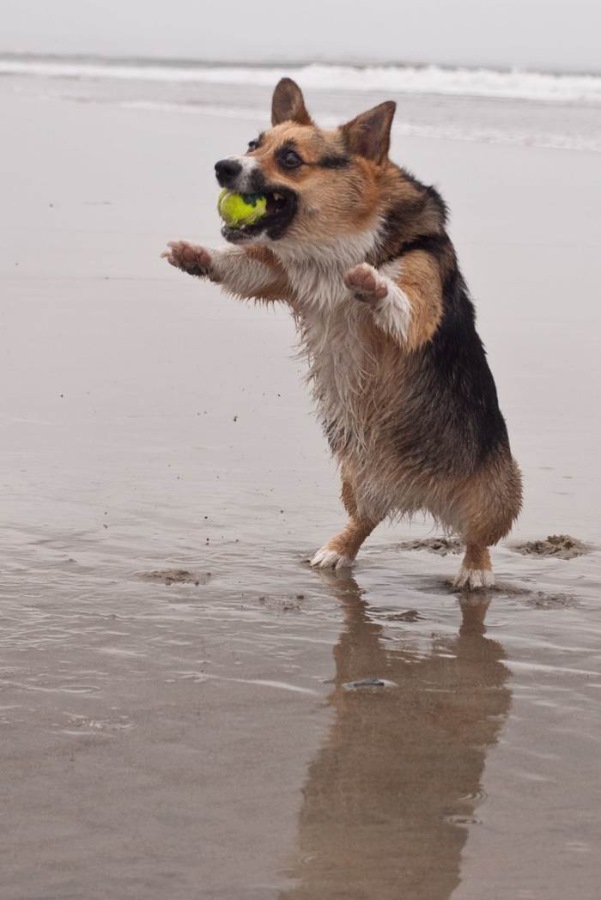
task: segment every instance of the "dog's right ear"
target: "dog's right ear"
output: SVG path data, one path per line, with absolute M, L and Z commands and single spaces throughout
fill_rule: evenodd
M 301 125 L 310 125 L 314 124 L 306 108 L 302 92 L 298 85 L 289 78 L 282 78 L 275 89 L 272 101 L 272 125 L 275 126 L 285 121 L 291 121 Z

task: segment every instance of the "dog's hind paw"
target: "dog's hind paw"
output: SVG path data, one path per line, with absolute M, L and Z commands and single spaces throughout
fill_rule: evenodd
M 310 565 L 315 568 L 324 568 L 340 569 L 352 567 L 353 559 L 338 552 L 327 545 L 318 550 L 310 561 Z
M 495 583 L 493 572 L 489 569 L 470 569 L 462 566 L 454 581 L 453 585 L 455 589 L 464 590 L 480 590 L 493 587 Z

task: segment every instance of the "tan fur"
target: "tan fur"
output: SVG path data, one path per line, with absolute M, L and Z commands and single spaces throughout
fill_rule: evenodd
M 522 487 L 520 471 L 515 461 L 509 454 L 498 454 L 490 460 L 475 474 L 465 481 L 460 490 L 461 499 L 459 511 L 460 532 L 468 542 L 486 546 L 494 545 L 509 532 L 521 507 Z
M 341 555 L 349 558 L 354 559 L 358 551 L 365 540 L 377 526 L 378 521 L 358 514 L 356 502 L 351 482 L 343 477 L 342 480 L 341 499 L 349 515 L 349 520 L 344 530 L 334 538 L 329 541 L 327 546 Z
M 486 546 L 470 543 L 468 543 L 463 561 L 463 567 L 469 570 L 488 571 L 492 570 L 490 555 L 488 548 Z
M 286 273 L 271 250 L 266 247 L 256 245 L 244 248 L 249 258 L 263 264 L 270 272 L 272 276 L 268 282 L 253 294 L 253 299 L 269 303 L 277 301 L 291 294 L 290 287 Z
M 358 551 L 366 539 L 372 532 L 378 523 L 370 519 L 358 519 L 351 517 L 344 530 L 333 538 L 325 545 L 328 549 L 336 551 L 340 556 L 349 558 L 351 560 L 355 558 Z
M 420 192 L 410 179 L 406 178 L 390 160 L 386 160 L 381 167 L 368 163 L 371 178 L 376 180 L 378 188 L 379 202 L 382 207 L 398 201 L 408 205 L 419 200 Z M 397 223 L 397 229 L 393 238 L 384 242 L 375 258 L 368 260 L 377 266 L 380 257 L 387 255 L 391 247 L 401 243 L 410 241 L 422 234 L 431 234 L 442 233 L 443 228 L 441 223 L 439 214 L 433 206 L 426 205 L 418 210 L 414 216 L 406 218 Z
M 256 159 L 267 179 L 302 193 L 303 204 L 299 215 L 288 232 L 287 241 L 314 241 L 339 235 L 341 230 L 352 234 L 374 226 L 377 220 L 380 192 L 374 166 L 366 160 L 359 160 L 352 170 L 325 169 L 318 165 L 323 157 L 344 153 L 344 145 L 339 131 L 320 131 L 313 127 L 285 122 L 276 126 L 264 135 L 260 146 L 248 154 L 249 158 Z M 276 161 L 277 150 L 289 141 L 293 141 L 305 163 L 301 168 L 283 173 Z
M 415 251 L 403 256 L 402 271 L 397 283 L 410 301 L 412 312 L 411 321 L 407 338 L 407 348 L 412 351 L 433 337 L 442 316 L 442 286 L 439 267 L 436 261 L 428 254 L 422 251 Z
M 341 129 L 347 148 L 355 155 L 379 165 L 387 160 L 390 144 L 390 131 L 396 107 L 395 103 L 388 101 L 356 117 Z

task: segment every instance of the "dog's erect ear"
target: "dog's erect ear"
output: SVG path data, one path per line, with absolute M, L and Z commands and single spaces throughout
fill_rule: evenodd
M 362 156 L 378 164 L 382 163 L 387 159 L 390 145 L 390 134 L 392 122 L 396 108 L 396 103 L 392 101 L 387 101 L 360 115 L 345 125 L 341 129 L 349 151 L 353 154 Z
M 282 78 L 275 89 L 272 101 L 272 125 L 276 126 L 285 121 L 292 121 L 301 125 L 313 125 L 312 120 L 306 108 L 302 92 L 296 83 L 288 78 Z

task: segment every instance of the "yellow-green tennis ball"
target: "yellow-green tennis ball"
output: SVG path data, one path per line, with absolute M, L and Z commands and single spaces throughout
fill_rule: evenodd
M 267 202 L 266 197 L 260 195 L 240 194 L 224 189 L 219 196 L 218 209 L 219 214 L 227 226 L 235 229 L 254 224 L 267 214 Z

